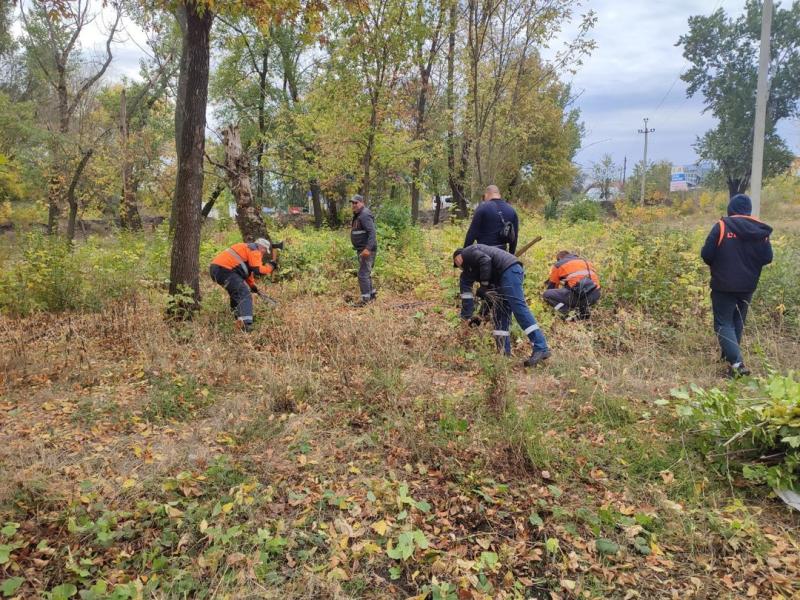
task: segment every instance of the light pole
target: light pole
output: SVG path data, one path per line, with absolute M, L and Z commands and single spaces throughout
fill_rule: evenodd
M 641 202 L 643 206 L 644 204 L 647 163 L 648 135 L 656 130 L 652 128 L 648 129 L 648 118 L 644 118 L 644 129 L 639 129 L 637 133 L 644 134 L 644 147 L 643 162 L 641 182 Z
M 758 217 L 760 213 L 761 189 L 762 185 L 766 116 L 766 110 L 769 91 L 768 73 L 770 58 L 770 44 L 772 13 L 773 5 L 772 0 L 764 0 L 762 16 L 761 38 L 757 87 L 751 174 L 751 189 L 752 211 L 753 216 Z

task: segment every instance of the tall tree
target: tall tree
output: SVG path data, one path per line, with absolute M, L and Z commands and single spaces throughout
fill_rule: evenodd
M 592 181 L 589 187 L 595 187 L 600 190 L 600 200 L 610 200 L 612 197 L 612 184 L 619 181 L 620 170 L 618 165 L 614 163 L 612 156 L 609 154 L 604 154 L 599 162 L 593 163 L 591 171 Z
M 89 0 L 61 3 L 55 8 L 42 0 L 34 0 L 27 12 L 21 8 L 21 15 L 26 35 L 24 44 L 39 70 L 39 74 L 55 94 L 55 121 L 51 147 L 51 168 L 48 199 L 48 234 L 55 234 L 65 199 L 69 207 L 67 238 L 73 240 L 78 207 L 76 189 L 85 168 L 95 150 L 93 146 L 79 148 L 79 155 L 71 162 L 67 154 L 68 139 L 75 115 L 92 88 L 104 75 L 112 61 L 112 46 L 123 14 L 119 3 L 113 3 L 115 18 L 106 35 L 104 56 L 97 66 L 89 67 L 80 50 L 80 38 L 85 29 L 97 16 Z
M 679 38 L 678 45 L 683 46 L 683 56 L 693 65 L 680 77 L 689 84 L 686 92 L 689 98 L 701 92 L 705 100 L 705 111 L 712 113 L 718 122 L 716 127 L 699 137 L 695 146 L 702 158 L 713 161 L 724 175 L 730 196 L 744 192 L 749 185 L 751 175 L 753 132 L 762 4 L 756 0 L 748 0 L 743 14 L 730 18 L 722 8 L 707 16 L 692 16 L 689 20 L 689 32 Z M 767 108 L 764 174 L 770 176 L 785 170 L 791 162 L 792 154 L 776 131 L 777 123 L 798 115 L 800 95 L 800 2 L 794 2 L 785 10 L 776 5 L 773 19 L 769 74 L 770 87 Z
M 189 316 L 200 301 L 199 278 L 199 257 L 206 119 L 210 53 L 210 34 L 215 14 L 208 8 L 191 0 L 178 7 L 177 15 L 183 34 L 183 39 L 175 116 L 177 163 L 177 172 L 171 221 L 171 228 L 174 233 L 171 254 L 169 295 L 178 300 L 172 304 L 176 316 Z
M 417 223 L 419 216 L 420 182 L 422 170 L 422 156 L 420 151 L 425 149 L 420 142 L 425 138 L 426 122 L 431 93 L 431 78 L 435 60 L 442 46 L 444 25 L 447 12 L 447 4 L 445 0 L 435 0 L 431 2 L 424 0 L 417 0 L 413 17 L 412 34 L 414 41 L 414 59 L 418 72 L 414 138 L 418 145 L 417 153 L 413 159 L 411 177 L 411 204 L 412 222 Z

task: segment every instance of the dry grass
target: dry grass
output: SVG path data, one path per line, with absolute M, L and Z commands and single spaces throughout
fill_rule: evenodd
M 430 592 L 435 582 L 449 582 L 475 597 L 546 597 L 572 594 L 566 579 L 589 597 L 729 597 L 745 596 L 751 584 L 759 597 L 789 597 L 797 589 L 797 519 L 773 500 L 731 487 L 688 447 L 670 409 L 653 404 L 676 386 L 695 381 L 720 383 L 714 340 L 705 323 L 678 331 L 665 342 L 659 323 L 636 311 L 599 311 L 591 324 L 554 323 L 547 333 L 555 354 L 546 368 L 531 373 L 518 366 L 527 351 L 522 342 L 512 363 L 492 355 L 488 331 L 462 332 L 439 309 L 440 289 L 427 300 L 386 294 L 365 310 L 348 309 L 341 301 L 311 297 L 284 286 L 271 291 L 282 303 L 274 311 L 258 305 L 259 329 L 251 336 L 234 333 L 221 291 L 208 285 L 203 312 L 194 322 L 167 327 L 162 318 L 163 299 L 153 291 L 112 307 L 103 316 L 75 314 L 0 321 L 0 386 L 0 518 L 19 522 L 32 544 L 46 538 L 59 550 L 42 565 L 29 554 L 17 561 L 31 596 L 71 578 L 65 548 L 77 553 L 89 538 L 66 530 L 67 515 L 96 505 L 137 514 L 137 501 L 167 502 L 162 487 L 185 471 L 198 489 L 210 486 L 219 456 L 232 466 L 220 476 L 220 496 L 252 479 L 260 490 L 251 508 L 242 506 L 241 521 L 286 537 L 288 549 L 276 560 L 278 580 L 256 574 L 251 544 L 227 547 L 228 562 L 215 569 L 197 562 L 210 543 L 193 528 L 175 529 L 190 541 L 168 559 L 198 579 L 209 597 L 322 598 L 395 598 Z M 647 558 L 627 549 L 617 558 L 599 557 L 585 515 L 604 511 L 617 516 L 652 515 L 656 521 L 650 541 L 659 549 Z M 386 541 L 369 526 L 384 519 L 392 525 L 392 540 L 408 524 L 425 532 L 435 552 L 418 552 L 394 580 L 389 569 L 404 564 L 386 558 Z M 776 332 L 752 329 L 747 338 L 766 363 L 780 369 L 800 368 L 799 343 Z M 112 543 L 107 555 L 97 548 L 98 573 L 112 584 L 152 575 L 153 559 L 123 560 Z M 151 523 L 119 547 L 141 553 L 162 531 Z M 414 499 L 429 502 L 431 512 L 415 511 L 397 498 L 402 481 Z M 602 524 L 603 534 L 624 543 L 632 525 Z M 473 565 L 485 552 L 496 553 L 500 567 L 480 570 Z M 179 597 L 169 586 L 153 591 L 154 597 Z M 560 540 L 559 550 L 550 554 L 545 545 L 550 538 Z M 367 539 L 379 546 L 377 554 L 359 548 Z M 192 488 L 178 506 L 188 514 Z M 539 528 L 528 518 L 536 511 L 545 523 Z M 405 521 L 397 516 L 402 507 L 411 512 Z

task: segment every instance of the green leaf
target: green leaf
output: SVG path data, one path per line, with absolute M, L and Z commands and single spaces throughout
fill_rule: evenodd
M 539 527 L 543 527 L 544 523 L 542 519 L 538 514 L 538 513 L 534 511 L 530 515 L 528 521 L 534 526 Z
M 402 567 L 394 566 L 389 568 L 389 572 L 391 580 L 397 580 L 401 577 L 402 573 Z
M 480 556 L 480 561 L 487 569 L 492 570 L 498 563 L 498 555 L 494 552 L 483 551 Z
M 561 489 L 554 485 L 548 485 L 548 489 L 554 498 L 559 498 L 563 495 L 563 491 Z
M 396 560 L 406 560 L 413 554 L 414 548 L 414 534 L 411 532 L 403 532 L 400 535 L 395 546 L 390 545 L 387 549 L 387 556 Z
M 428 502 L 424 501 L 418 501 L 415 505 L 417 509 L 425 513 L 427 513 L 431 510 L 431 506 Z
M 683 389 L 675 388 L 670 391 L 670 395 L 676 399 L 685 400 L 689 400 L 690 396 L 688 392 Z
M 547 538 L 545 545 L 548 554 L 554 554 L 558 551 L 560 546 L 558 538 Z
M 645 556 L 650 555 L 651 549 L 648 543 L 643 537 L 637 536 L 634 540 L 634 546 L 637 552 Z
M 5 544 L 0 544 L 0 564 L 6 564 L 9 560 L 10 554 L 13 549 L 12 546 Z
M 0 590 L 4 597 L 9 597 L 15 594 L 24 581 L 23 577 L 13 577 L 3 581 L 0 585 Z
M 417 546 L 421 549 L 427 549 L 429 546 L 429 541 L 421 530 L 418 529 L 413 531 L 414 540 Z
M 17 531 L 19 527 L 19 523 L 8 522 L 0 531 L 4 536 L 12 537 Z
M 50 600 L 67 600 L 73 596 L 77 593 L 77 589 L 75 585 L 70 583 L 57 586 L 50 591 Z
M 620 548 L 618 544 L 608 539 L 604 538 L 599 538 L 595 540 L 596 549 L 602 554 L 607 555 L 616 555 Z

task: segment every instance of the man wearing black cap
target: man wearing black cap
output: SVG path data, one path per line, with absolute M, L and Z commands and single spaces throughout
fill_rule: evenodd
M 749 375 L 750 371 L 745 367 L 740 346 L 745 321 L 752 296 L 757 286 L 763 266 L 772 262 L 773 253 L 769 237 L 773 228 L 750 216 L 752 211 L 751 199 L 742 193 L 731 198 L 727 210 L 728 216 L 721 219 L 712 228 L 701 251 L 701 257 L 711 270 L 711 295 L 715 332 L 718 338 L 723 358 L 729 363 L 728 376 L 733 377 Z
M 363 196 L 356 194 L 351 199 L 351 204 L 353 215 L 351 227 L 351 242 L 359 257 L 359 267 L 358 278 L 361 296 L 359 306 L 363 306 L 375 299 L 377 293 L 374 289 L 371 274 L 377 250 L 377 241 L 374 217 L 365 204 Z

